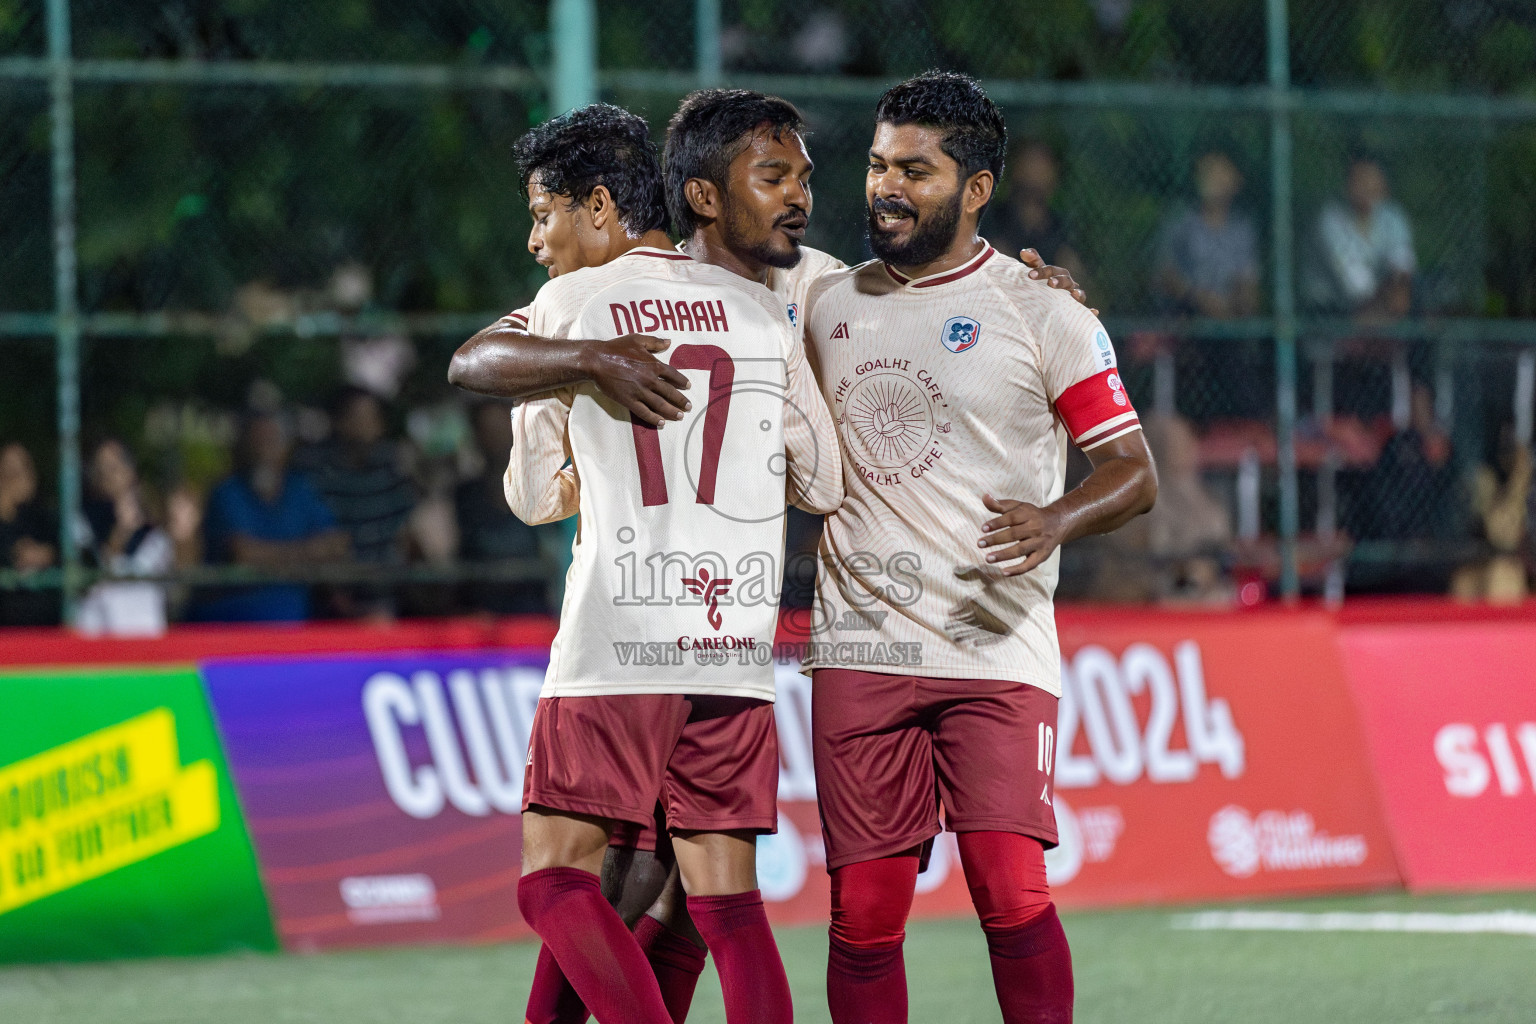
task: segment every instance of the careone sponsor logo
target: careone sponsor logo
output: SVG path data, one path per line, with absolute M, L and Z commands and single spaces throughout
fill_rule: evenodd
M 341 881 L 339 887 L 342 900 L 347 909 L 347 916 L 352 923 L 362 925 L 438 920 L 440 915 L 436 887 L 430 876 L 418 873 L 411 874 L 345 877 Z
M 1331 835 L 1317 828 L 1312 815 L 1302 810 L 1289 811 L 1267 810 L 1254 814 L 1237 805 L 1228 805 L 1217 811 L 1210 820 L 1207 837 L 1213 859 L 1224 872 L 1233 878 L 1249 878 L 1261 872 L 1294 871 L 1357 867 L 1365 862 L 1369 849 L 1363 835 Z

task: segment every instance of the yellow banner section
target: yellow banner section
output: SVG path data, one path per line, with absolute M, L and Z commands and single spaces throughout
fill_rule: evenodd
M 0 915 L 216 831 L 220 818 L 217 772 L 210 760 L 180 766 L 173 713 L 167 708 L 159 708 L 0 769 Z

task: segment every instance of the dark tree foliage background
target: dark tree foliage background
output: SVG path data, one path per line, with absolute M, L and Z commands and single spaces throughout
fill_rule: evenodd
M 88 427 L 136 436 L 153 404 L 169 396 L 238 407 L 253 376 L 272 380 L 295 399 L 319 402 L 336 377 L 335 340 L 268 333 L 244 348 L 220 339 L 218 325 L 251 286 L 313 306 L 338 267 L 356 263 L 373 277 L 372 309 L 401 312 L 494 313 L 523 303 L 544 277 L 525 252 L 527 221 L 507 151 L 519 132 L 548 114 L 546 93 L 464 89 L 138 85 L 76 83 L 80 289 L 85 312 L 204 314 L 161 337 L 88 338 L 84 389 Z M 995 80 L 1098 80 L 1176 86 L 1253 86 L 1267 81 L 1263 0 L 965 0 L 939 4 L 905 0 L 726 0 L 723 14 L 727 72 L 894 77 L 941 64 Z M 1348 153 L 1364 150 L 1380 157 L 1414 223 L 1429 312 L 1536 317 L 1536 121 L 1302 114 L 1296 118 L 1297 236 L 1304 241 L 1319 205 L 1341 188 Z M 546 3 L 524 0 L 73 0 L 75 52 L 79 58 L 434 64 L 547 69 L 550 48 Z M 1152 312 L 1147 270 L 1160 224 L 1170 207 L 1191 197 L 1193 158 L 1213 146 L 1230 152 L 1247 179 L 1242 203 L 1268 232 L 1269 127 L 1263 114 L 1202 113 L 1148 105 L 1121 109 L 1008 109 L 1014 135 L 1045 138 L 1062 153 L 1065 173 L 1057 202 L 1077 232 L 1098 305 L 1111 315 Z M 1291 77 L 1302 88 L 1530 95 L 1536 91 L 1536 4 L 1523 0 L 1291 0 Z M 47 103 L 41 84 L 9 79 L 0 88 L 0 310 L 45 312 L 53 305 Z M 863 257 L 862 166 L 871 106 L 803 85 L 786 91 L 808 111 L 817 163 L 817 217 L 810 242 L 851 260 Z M 603 69 L 685 71 L 693 66 L 692 0 L 598 0 Z M 8 340 L 0 383 L 0 434 L 47 447 L 53 413 L 48 339 Z M 42 0 L 0 0 L 0 56 L 43 54 Z M 406 399 L 443 394 L 441 364 L 459 337 L 415 337 L 421 363 Z M 659 134 L 680 94 L 628 87 L 605 93 L 650 117 Z

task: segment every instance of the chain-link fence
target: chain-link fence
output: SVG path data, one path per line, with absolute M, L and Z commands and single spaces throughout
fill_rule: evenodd
M 507 151 L 513 138 L 562 104 L 559 63 L 581 47 L 554 34 L 581 7 L 597 24 L 589 91 L 663 124 L 689 88 L 719 82 L 778 92 L 804 107 L 818 191 L 809 243 L 852 261 L 865 258 L 862 175 L 875 97 L 901 75 L 940 65 L 978 74 L 1006 110 L 1015 147 L 984 232 L 1003 250 L 1034 245 L 1085 283 L 1119 345 L 1123 369 L 1163 467 L 1163 503 L 1146 523 L 1066 552 L 1062 594 L 1079 598 L 1256 600 L 1265 593 L 1416 591 L 1511 594 L 1512 565 L 1529 561 L 1527 497 L 1536 310 L 1536 8 L 1511 0 L 1069 0 L 1050 4 L 624 0 L 278 3 L 274 0 L 0 0 L 0 441 L 23 448 L 42 482 L 34 499 L 0 456 L 0 585 L 46 620 L 52 590 L 77 599 L 93 577 L 60 566 L 111 570 L 67 524 L 104 517 L 99 481 L 73 492 L 106 438 L 120 439 L 146 486 L 145 518 L 177 532 L 172 613 L 191 615 L 231 577 L 320 581 L 319 614 L 544 608 L 563 536 L 511 533 L 488 521 L 495 437 L 443 379 L 447 356 L 475 328 L 527 300 L 544 276 L 523 250 L 527 226 Z M 412 495 L 395 546 L 366 563 L 236 568 L 208 537 L 201 504 L 235 464 L 242 415 L 276 409 L 311 461 L 326 459 L 346 383 L 382 395 L 395 481 Z M 15 554 L 22 534 L 53 551 Z

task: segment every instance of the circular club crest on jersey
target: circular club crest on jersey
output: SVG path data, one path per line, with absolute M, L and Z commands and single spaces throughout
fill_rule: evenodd
M 963 352 L 973 347 L 978 341 L 981 328 L 979 322 L 965 316 L 956 316 L 946 321 L 941 331 L 941 341 L 946 349 L 954 353 Z
M 799 308 L 797 303 L 789 303 L 786 308 L 787 316 L 792 326 L 798 326 Z
M 904 466 L 920 453 L 932 437 L 934 424 L 927 400 L 916 384 L 901 374 L 883 373 L 870 375 L 857 383 L 848 396 L 845 408 L 856 451 L 862 452 L 865 462 L 876 468 L 895 469 Z

